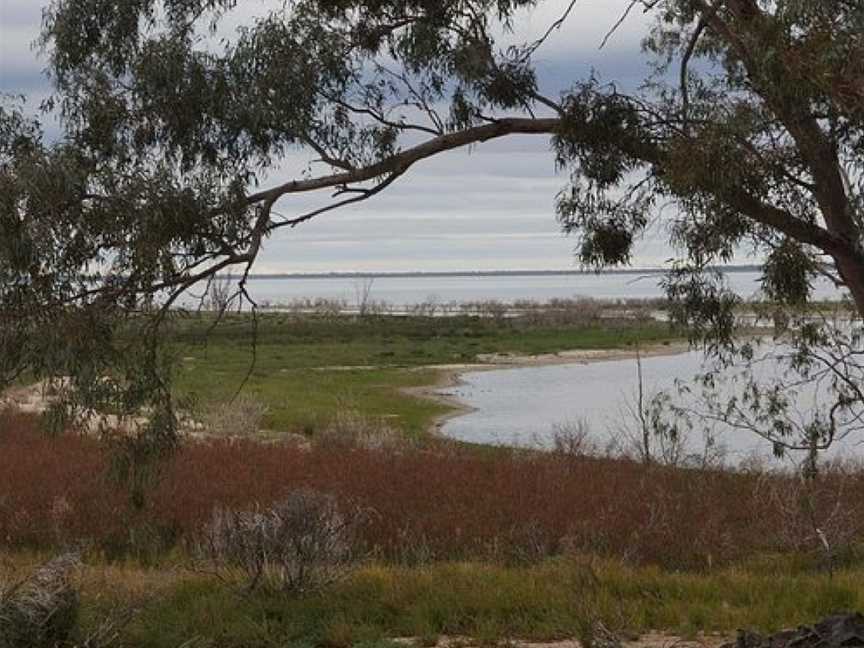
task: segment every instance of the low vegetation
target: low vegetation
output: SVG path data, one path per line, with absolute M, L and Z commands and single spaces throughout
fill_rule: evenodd
M 111 480 L 111 454 L 95 439 L 74 435 L 46 438 L 33 417 L 6 412 L 0 422 L 0 529 L 7 564 L 38 561 L 66 546 L 83 546 L 86 566 L 78 574 L 82 608 L 76 632 L 85 637 L 118 610 L 131 609 L 118 636 L 134 646 L 261 646 L 290 644 L 343 646 L 401 636 L 467 635 L 491 641 L 512 637 L 552 639 L 589 632 L 592 618 L 619 632 L 661 628 L 686 633 L 702 630 L 732 631 L 743 624 L 767 630 L 864 605 L 864 566 L 858 544 L 864 513 L 864 470 L 835 464 L 823 472 L 818 486 L 804 492 L 797 478 L 753 467 L 743 472 L 674 468 L 584 455 L 578 445 L 561 444 L 555 452 L 507 451 L 482 453 L 460 446 L 314 444 L 308 447 L 231 438 L 187 442 L 162 467 L 162 474 L 142 505 Z
M 362 509 L 339 501 L 333 496 L 310 489 L 296 489 L 269 506 L 243 511 L 216 508 L 212 518 L 200 534 L 199 551 L 217 572 L 237 572 L 246 579 L 249 592 L 261 588 L 283 593 L 301 593 L 319 589 L 340 579 L 357 557 L 354 535 L 364 516 Z
M 0 648 L 51 648 L 65 642 L 75 630 L 79 604 L 78 594 L 71 581 L 71 573 L 78 563 L 78 557 L 74 554 L 66 554 L 58 557 L 18 580 L 5 581 L 0 578 Z
M 513 638 L 548 640 L 578 637 L 590 639 L 593 625 L 599 623 L 622 638 L 664 627 L 689 637 L 701 631 L 731 634 L 741 626 L 773 630 L 815 620 L 838 609 L 860 607 L 864 602 L 863 571 L 850 569 L 834 576 L 784 569 L 779 560 L 752 571 L 720 570 L 709 575 L 663 572 L 655 569 L 628 567 L 619 563 L 567 558 L 530 566 L 510 567 L 472 563 L 439 563 L 421 568 L 370 565 L 324 593 L 287 600 L 261 594 L 239 599 L 230 589 L 214 587 L 210 580 L 188 575 L 181 577 L 159 603 L 143 613 L 127 632 L 142 647 L 172 648 L 192 636 L 226 647 L 285 645 L 351 646 L 398 637 L 418 637 L 414 645 L 430 645 L 441 636 L 470 636 L 474 642 L 490 644 Z
M 111 482 L 111 455 L 96 440 L 75 436 L 46 439 L 29 417 L 5 417 L 0 438 L 0 534 L 6 547 L 41 549 L 85 543 L 107 557 L 147 557 L 175 549 L 194 548 L 217 508 L 241 511 L 275 506 L 291 493 L 310 489 L 371 512 L 356 531 L 356 543 L 363 553 L 388 562 L 414 564 L 442 560 L 482 560 L 517 565 L 569 553 L 586 553 L 672 569 L 707 569 L 774 552 L 824 555 L 816 529 L 827 536 L 840 562 L 857 556 L 854 542 L 864 520 L 864 471 L 838 465 L 826 468 L 818 489 L 803 493 L 796 477 L 754 469 L 744 473 L 725 470 L 694 470 L 569 454 L 506 450 L 490 454 L 456 446 L 375 448 L 325 445 L 305 448 L 285 443 L 264 444 L 245 440 L 217 440 L 187 443 L 163 464 L 161 474 L 143 505 Z M 809 509 L 798 505 L 805 495 L 815 501 L 815 526 Z

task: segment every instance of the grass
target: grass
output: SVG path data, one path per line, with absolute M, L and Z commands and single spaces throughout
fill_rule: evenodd
M 361 448 L 317 447 L 305 451 L 288 445 L 235 441 L 187 443 L 163 467 L 162 479 L 152 487 L 142 508 L 134 508 L 120 485 L 108 477 L 110 454 L 96 439 L 68 435 L 47 439 L 32 416 L 0 414 L 0 574 L 11 565 L 24 569 L 71 545 L 88 547 L 81 579 L 83 635 L 122 609 L 137 609 L 118 646 L 227 648 L 283 646 L 393 648 L 392 637 L 413 636 L 428 642 L 443 635 L 467 636 L 486 645 L 514 638 L 545 640 L 585 636 L 596 619 L 617 632 L 667 631 L 687 635 L 702 631 L 731 632 L 742 626 L 764 631 L 810 622 L 837 610 L 864 609 L 864 564 L 860 551 L 864 474 L 861 469 L 825 471 L 815 501 L 819 527 L 829 532 L 834 547 L 848 546 L 829 575 L 809 526 L 799 527 L 807 512 L 796 505 L 795 481 L 783 476 L 649 467 L 626 461 L 514 451 L 482 456 L 458 447 L 401 447 L 378 452 Z M 190 548 L 215 505 L 243 508 L 267 505 L 289 490 L 312 487 L 374 511 L 355 541 L 367 560 L 341 582 L 318 593 L 295 597 L 243 592 L 241 586 L 192 569 Z M 837 526 L 836 510 L 848 515 L 847 526 Z
M 761 569 L 730 568 L 710 574 L 673 573 L 575 557 L 551 560 L 530 567 L 507 567 L 470 563 L 442 563 L 412 569 L 372 564 L 358 570 L 342 582 L 317 594 L 292 598 L 262 593 L 245 595 L 237 588 L 191 572 L 164 570 L 162 584 L 156 583 L 152 570 L 142 576 L 155 586 L 143 593 L 134 569 L 94 567 L 83 572 L 84 626 L 103 616 L 117 601 L 148 602 L 124 633 L 125 644 L 149 648 L 174 648 L 192 639 L 219 648 L 297 645 L 344 647 L 408 636 L 431 639 L 443 636 L 467 636 L 484 643 L 514 638 L 540 640 L 582 637 L 593 621 L 602 620 L 610 629 L 627 634 L 661 629 L 686 636 L 701 632 L 733 633 L 742 626 L 768 632 L 813 621 L 836 611 L 864 607 L 864 570 L 846 570 L 832 576 L 787 567 L 779 557 L 765 562 Z
M 434 384 L 439 374 L 428 365 L 478 362 L 478 355 L 500 353 L 537 354 L 576 349 L 605 349 L 666 342 L 674 338 L 666 325 L 647 320 L 587 321 L 554 325 L 514 320 L 461 316 L 429 317 L 370 316 L 365 317 L 264 314 L 259 320 L 256 340 L 252 320 L 247 316 L 230 316 L 211 332 L 211 317 L 177 319 L 172 338 L 174 351 L 178 359 L 177 394 L 204 403 L 229 399 L 249 376 L 244 389 L 269 406 L 263 425 L 271 431 L 310 433 L 325 424 L 333 409 L 346 406 L 366 416 L 385 417 L 410 436 L 419 437 L 447 407 L 403 394 L 403 388 Z
M 445 406 L 430 400 L 409 396 L 400 391 L 405 388 L 434 384 L 437 379 L 436 371 L 411 371 L 398 369 L 350 370 L 324 370 L 268 367 L 270 362 L 263 360 L 250 377 L 244 389 L 246 393 L 262 401 L 268 408 L 263 422 L 264 428 L 278 436 L 280 432 L 296 432 L 311 435 L 326 425 L 333 412 L 342 409 L 358 410 L 368 417 L 385 417 L 412 439 L 420 437 L 436 417 L 448 410 Z M 206 401 L 224 401 L 230 399 L 242 381 L 246 366 L 233 365 L 224 357 L 217 360 L 205 360 L 185 369 L 179 383 L 181 394 Z

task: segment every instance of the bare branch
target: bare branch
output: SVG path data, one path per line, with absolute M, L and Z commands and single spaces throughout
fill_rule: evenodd
M 623 13 L 605 35 L 598 49 L 603 49 L 610 39 L 629 16 L 635 6 L 641 4 L 640 0 L 632 0 Z
M 568 18 L 573 9 L 576 4 L 577 0 L 571 0 L 563 14 L 550 25 L 544 34 L 535 41 L 525 51 L 522 56 L 522 60 L 527 60 L 547 40 L 552 33 L 560 29 Z
M 321 161 L 333 167 L 346 171 L 351 171 L 355 168 L 347 161 L 335 158 L 328 154 L 326 150 L 311 138 L 305 138 L 304 143 L 314 150 L 320 157 Z
M 325 99 L 353 113 L 368 116 L 385 126 L 401 130 L 412 130 L 434 135 L 441 135 L 441 130 L 417 124 L 401 121 L 398 122 L 387 119 L 383 114 L 369 107 L 360 107 L 349 103 L 337 97 L 330 96 L 320 93 Z

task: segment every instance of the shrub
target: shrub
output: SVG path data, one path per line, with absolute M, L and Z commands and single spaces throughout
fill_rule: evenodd
M 585 419 L 556 424 L 553 429 L 552 438 L 552 449 L 555 454 L 561 457 L 579 458 L 599 454 L 599 449 L 591 438 L 591 431 Z
M 386 420 L 380 417 L 372 417 L 364 415 L 356 409 L 339 408 L 325 427 L 315 433 L 315 442 L 319 447 L 340 448 L 393 449 L 402 446 L 405 442 L 403 434 L 388 424 Z
M 218 570 L 237 569 L 246 575 L 250 591 L 261 586 L 287 593 L 298 593 L 320 588 L 341 578 L 355 559 L 353 544 L 355 528 L 362 517 L 358 508 L 342 511 L 334 497 L 309 489 L 296 490 L 266 510 L 236 511 L 217 508 L 203 535 L 202 552 Z
M 225 402 L 211 403 L 205 410 L 201 416 L 204 431 L 208 434 L 219 437 L 249 437 L 257 434 L 268 411 L 267 406 L 256 398 L 247 394 L 241 394 L 231 401 Z
M 595 323 L 599 320 L 605 308 L 608 304 L 601 301 L 587 298 L 567 299 L 554 298 L 546 303 L 542 303 L 523 300 L 515 303 L 514 308 L 519 314 L 519 322 L 525 324 L 533 326 L 561 326 L 584 325 Z
M 826 555 L 822 536 L 829 542 L 832 564 L 845 559 L 846 550 L 861 541 L 864 524 L 864 469 L 860 466 L 825 466 L 813 495 L 815 518 L 797 505 L 800 498 L 787 477 L 754 465 L 745 470 L 681 468 L 580 454 L 579 434 L 563 443 L 558 453 L 503 450 L 480 452 L 467 446 L 401 447 L 398 452 L 336 445 L 303 449 L 291 444 L 215 439 L 185 443 L 165 463 L 144 508 L 133 508 L 127 495 L 107 478 L 112 456 L 96 439 L 67 435 L 51 439 L 38 432 L 34 417 L 0 417 L 0 541 L 6 546 L 48 549 L 83 541 L 114 556 L 124 555 L 139 540 L 138 529 L 152 529 L 162 540 L 160 546 L 196 546 L 216 507 L 236 511 L 264 510 L 284 499 L 285 493 L 305 489 L 329 493 L 349 512 L 353 503 L 377 512 L 356 525 L 356 545 L 386 561 L 479 560 L 524 561 L 570 550 L 576 554 L 597 553 L 636 564 L 657 564 L 670 568 L 708 568 L 738 562 L 762 553 L 807 551 L 818 560 Z

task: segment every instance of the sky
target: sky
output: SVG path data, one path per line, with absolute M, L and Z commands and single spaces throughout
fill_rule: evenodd
M 291 272 L 531 270 L 562 270 L 578 268 L 573 252 L 576 240 L 562 234 L 554 216 L 555 195 L 566 185 L 566 176 L 556 171 L 547 136 L 516 136 L 426 159 L 381 194 L 357 206 L 333 211 L 290 231 L 279 232 L 267 241 L 255 269 L 256 273 Z M 604 81 L 613 81 L 623 88 L 634 88 L 646 75 L 646 61 L 639 44 L 648 27 L 648 17 L 635 9 L 601 50 L 603 38 L 629 5 L 629 0 L 578 0 L 564 25 L 548 39 L 535 58 L 541 89 L 552 96 L 595 70 Z M 34 106 L 52 90 L 43 72 L 46 63 L 32 44 L 39 32 L 43 3 L 38 0 L 0 0 L 0 93 L 24 94 Z M 512 41 L 529 42 L 541 34 L 567 8 L 567 0 L 550 0 L 517 16 Z M 660 232 L 651 233 L 637 247 L 633 265 L 644 267 L 661 265 L 672 255 Z M 289 217 L 326 203 L 326 195 L 304 196 L 280 203 L 276 210 Z M 307 165 L 309 155 L 298 153 L 287 157 L 266 184 L 286 181 Z M 247 22 L 269 4 L 266 0 L 242 0 L 232 19 L 235 24 Z

